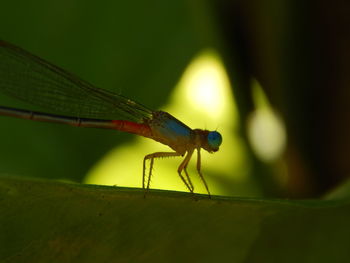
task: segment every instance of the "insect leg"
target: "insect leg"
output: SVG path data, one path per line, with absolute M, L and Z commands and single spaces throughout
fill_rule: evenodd
M 211 195 L 207 184 L 201 172 L 201 161 L 200 148 L 198 148 L 197 151 L 197 171 L 203 183 L 204 184 L 209 196 L 210 199 L 211 197 Z
M 152 172 L 154 161 L 155 158 L 174 157 L 181 156 L 181 154 L 174 152 L 158 152 L 150 154 L 149 154 L 144 157 L 143 164 L 143 171 L 142 184 L 142 188 L 148 190 L 150 186 L 151 176 L 152 176 Z M 149 172 L 147 180 L 147 186 L 146 183 L 146 161 L 149 160 L 150 160 L 150 165 Z

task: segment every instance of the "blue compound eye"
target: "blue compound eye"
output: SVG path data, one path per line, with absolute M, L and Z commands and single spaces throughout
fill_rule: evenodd
M 214 149 L 218 149 L 222 142 L 222 137 L 220 133 L 216 131 L 211 131 L 213 132 L 209 132 L 208 137 L 208 143 L 210 147 Z

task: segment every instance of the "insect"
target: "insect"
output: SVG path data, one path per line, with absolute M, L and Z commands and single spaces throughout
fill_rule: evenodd
M 10 43 L 0 40 L 0 91 L 4 94 L 46 109 L 49 113 L 38 112 L 25 109 L 20 109 L 0 106 L 0 115 L 8 116 L 37 121 L 60 123 L 80 127 L 85 127 L 111 129 L 135 134 L 149 138 L 166 145 L 171 148 L 174 152 L 156 152 L 145 156 L 143 162 L 142 185 L 143 189 L 149 190 L 153 167 L 155 158 L 185 156 L 177 170 L 179 176 L 190 192 L 193 193 L 194 187 L 187 171 L 187 167 L 194 152 L 197 151 L 197 171 L 210 197 L 210 191 L 201 171 L 201 148 L 211 153 L 218 151 L 223 139 L 219 132 L 199 129 L 192 129 L 165 111 L 154 111 L 130 99 L 116 93 L 103 89 L 98 88 L 70 73 Z M 149 169 L 147 174 L 146 167 L 146 161 L 150 161 Z

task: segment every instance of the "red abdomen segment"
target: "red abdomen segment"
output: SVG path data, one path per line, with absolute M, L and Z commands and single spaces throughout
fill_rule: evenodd
M 152 133 L 151 129 L 148 125 L 144 124 L 137 123 L 124 120 L 112 120 L 112 122 L 114 125 L 114 129 L 121 131 L 135 134 L 146 137 L 151 138 L 152 138 Z

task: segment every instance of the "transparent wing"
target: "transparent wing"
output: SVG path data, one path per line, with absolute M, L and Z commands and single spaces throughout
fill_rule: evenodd
M 118 94 L 95 87 L 70 73 L 34 55 L 20 48 L 6 42 L 0 40 L 0 92 L 23 101 L 39 106 L 48 110 L 52 113 L 78 117 L 104 119 L 125 119 L 140 122 L 146 119 L 150 119 L 152 115 L 152 111 L 144 106 Z

